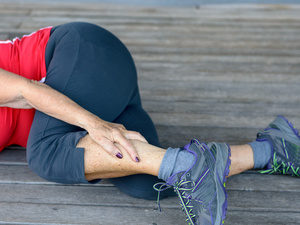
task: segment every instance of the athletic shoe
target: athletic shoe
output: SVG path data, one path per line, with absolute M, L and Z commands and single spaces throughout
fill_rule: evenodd
M 271 158 L 267 165 L 267 170 L 261 171 L 261 173 L 267 173 L 271 174 L 273 173 L 288 174 L 294 176 L 300 176 L 300 170 L 299 172 L 300 162 L 300 138 L 298 130 L 283 116 L 278 116 L 274 121 L 270 123 L 268 127 L 263 131 L 258 133 L 257 137 L 257 141 L 267 141 L 270 143 L 272 151 L 271 154 Z
M 230 149 L 227 144 L 207 143 L 200 143 L 198 140 L 194 139 L 190 144 L 186 145 L 183 151 L 185 150 L 191 153 L 195 156 L 195 160 L 192 166 L 187 171 L 183 171 L 172 175 L 165 183 L 157 183 L 153 188 L 160 192 L 172 187 L 179 197 L 181 206 L 186 215 L 186 221 L 191 225 L 201 224 L 202 225 L 219 225 L 224 223 L 228 203 L 227 202 L 227 196 L 225 186 L 226 177 L 229 173 L 230 159 Z

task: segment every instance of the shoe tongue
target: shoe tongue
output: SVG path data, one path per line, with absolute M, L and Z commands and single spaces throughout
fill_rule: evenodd
M 216 160 L 217 150 L 217 146 L 214 144 L 209 144 L 208 147 L 209 147 L 204 153 L 207 165 L 208 165 L 209 169 L 213 171 L 215 166 Z
M 275 129 L 279 130 L 278 126 L 277 126 L 274 124 L 270 124 L 269 127 Z
M 205 164 L 205 158 L 202 154 L 200 158 L 199 156 L 197 161 L 198 162 L 196 162 L 194 167 L 190 170 L 192 170 L 192 180 L 196 181 L 197 180 L 198 180 L 200 174 L 204 174 L 203 173 L 207 167 L 208 166 L 203 164 Z
M 214 159 L 215 161 L 217 153 L 217 149 L 216 145 L 212 145 L 210 148 L 210 152 L 211 152 Z

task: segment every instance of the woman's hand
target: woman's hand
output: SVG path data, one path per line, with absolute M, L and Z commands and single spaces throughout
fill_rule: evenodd
M 89 132 L 89 134 L 93 141 L 94 141 L 107 151 L 111 155 L 121 158 L 123 157 L 122 151 L 115 145 L 117 143 L 123 147 L 129 154 L 133 161 L 139 162 L 139 157 L 137 151 L 129 140 L 132 139 L 138 140 L 147 143 L 146 139 L 139 133 L 134 131 L 128 131 L 123 125 L 114 123 L 107 122 L 100 119 L 93 125 L 85 129 Z

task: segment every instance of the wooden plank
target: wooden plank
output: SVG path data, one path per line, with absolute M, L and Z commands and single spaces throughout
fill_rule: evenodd
M 245 55 L 242 57 L 238 55 L 217 55 L 219 56 L 211 55 L 202 55 L 198 54 L 190 55 L 184 54 L 180 55 L 174 54 L 149 54 L 142 53 L 140 54 L 135 54 L 137 61 L 145 61 L 145 62 L 149 61 L 153 62 L 157 61 L 162 62 L 185 63 L 190 63 L 190 64 L 194 63 L 203 62 L 205 63 L 210 62 L 214 62 L 218 61 L 220 63 L 259 63 L 271 65 L 281 65 L 279 64 L 286 65 L 298 65 L 300 62 L 299 58 L 293 57 L 276 57 L 268 58 L 264 56 L 255 55 L 253 56 L 247 56 Z M 298 48 L 297 44 L 294 44 L 295 48 Z M 298 38 L 295 43 L 299 41 Z M 186 40 L 189 41 L 191 40 Z
M 119 192 L 116 188 L 84 187 L 71 186 L 27 185 L 11 185 L 1 184 L 1 190 L 5 191 L 6 195 L 1 197 L 0 201 L 6 203 L 4 210 L 5 214 L 1 215 L 0 218 L 5 221 L 6 218 L 10 218 L 11 212 L 7 217 L 6 207 L 14 211 L 14 207 L 19 207 L 23 205 L 32 210 L 36 210 L 36 206 L 43 208 L 44 212 L 33 218 L 43 222 L 52 222 L 44 219 L 45 215 L 49 215 L 47 211 L 51 208 L 55 210 L 63 211 L 68 216 L 73 213 L 74 208 L 78 207 L 82 210 L 88 210 L 86 216 L 93 217 L 88 223 L 92 223 L 95 217 L 93 209 L 97 208 L 103 212 L 103 208 L 106 208 L 108 215 L 120 210 L 130 213 L 133 207 L 137 212 L 142 211 L 157 211 L 155 202 L 131 198 Z M 279 218 L 275 217 L 278 223 L 283 223 L 287 218 L 291 223 L 299 218 L 299 214 L 298 205 L 300 201 L 297 199 L 298 187 L 298 179 L 281 176 L 270 176 L 262 175 L 244 174 L 229 179 L 227 183 L 229 199 L 229 203 L 227 221 L 235 222 L 229 224 L 237 224 L 242 220 L 247 222 L 251 214 L 259 215 L 259 217 L 264 217 L 259 224 L 272 224 L 274 221 L 274 215 L 279 212 L 281 213 L 286 212 Z M 175 212 L 181 212 L 177 203 L 177 198 L 170 198 L 162 201 L 163 212 L 176 217 L 177 219 L 181 218 L 183 214 L 179 213 L 179 218 Z M 101 215 L 97 214 L 99 220 L 106 224 L 112 222 L 110 217 L 101 218 Z M 144 213 L 141 219 L 141 225 L 145 220 L 149 220 L 153 215 L 149 218 Z M 81 223 L 85 224 L 82 218 L 77 218 L 77 214 L 72 216 L 79 220 Z M 58 217 L 56 211 L 56 221 L 59 221 L 63 218 Z M 239 213 L 245 214 L 244 218 L 238 217 Z M 167 221 L 172 221 L 168 216 Z M 268 186 L 264 185 L 267 181 Z M 265 214 L 269 214 L 267 218 Z M 255 224 L 250 222 L 247 224 Z
M 298 57 L 300 54 L 300 50 L 291 47 L 287 48 L 278 48 L 274 47 L 270 48 L 263 47 L 255 48 L 254 46 L 250 47 L 245 45 L 243 48 L 222 48 L 219 46 L 215 46 L 210 48 L 208 47 L 202 47 L 196 46 L 192 47 L 176 46 L 160 46 L 158 47 L 154 45 L 148 44 L 143 45 L 145 46 L 138 46 L 133 44 L 128 47 L 133 55 L 140 53 L 149 54 L 153 54 L 172 55 L 170 54 L 178 55 L 182 54 L 191 56 L 195 55 L 220 55 L 224 56 L 227 55 L 231 55 L 243 57 L 245 55 L 255 56 L 256 55 L 268 57 L 272 56 L 272 57 L 276 56 L 289 57 Z M 209 36 L 209 38 L 213 38 L 216 34 Z M 296 36 L 296 34 L 291 34 L 292 36 Z M 277 36 L 276 33 L 272 35 Z M 137 56 L 135 60 L 138 60 Z M 249 73 L 254 76 L 254 74 Z
M 253 118 L 258 117 L 262 115 L 267 116 L 272 119 L 273 116 L 277 114 L 284 115 L 288 117 L 298 117 L 297 113 L 298 105 L 290 105 L 287 103 L 276 103 L 270 102 L 266 103 L 260 102 L 225 102 L 211 99 L 206 101 L 204 99 L 203 101 L 199 100 L 191 103 L 192 102 L 181 101 L 183 102 L 174 101 L 170 101 L 167 105 L 162 102 L 153 100 L 144 100 L 144 107 L 147 112 L 152 113 L 158 112 L 168 114 L 178 113 L 193 114 L 199 114 L 222 115 L 239 115 L 243 114 L 244 116 Z M 265 111 L 267 107 L 268 111 Z
M 278 192 L 278 195 L 281 195 L 281 192 L 292 193 L 296 195 L 299 191 L 300 180 L 296 177 L 292 177 L 288 175 L 285 176 L 281 175 L 274 175 L 260 174 L 257 170 L 252 172 L 247 172 L 228 178 L 226 185 L 227 190 L 232 191 L 258 192 L 269 192 L 271 193 Z M 274 205 L 274 207 L 280 207 L 279 205 L 277 206 Z
M 30 170 L 30 168 L 26 165 L 18 165 L 11 163 L 1 162 L 0 165 L 1 172 L 0 175 L 0 183 L 3 184 L 7 183 L 11 184 L 24 183 L 28 182 L 29 183 L 37 183 L 35 184 L 43 183 L 43 184 L 47 183 L 51 184 L 52 183 L 48 182 L 41 178 Z
M 208 6 L 203 6 L 200 10 L 195 8 L 187 7 L 175 7 L 171 10 L 164 8 L 155 8 L 135 6 L 127 6 L 128 11 L 124 12 L 120 6 L 107 5 L 104 7 L 99 8 L 99 4 L 93 6 L 93 4 L 83 5 L 79 3 L 75 3 L 72 7 L 63 7 L 63 3 L 59 8 L 54 6 L 49 10 L 38 8 L 39 10 L 32 13 L 32 16 L 45 16 L 43 15 L 57 16 L 61 17 L 65 15 L 72 16 L 78 15 L 79 16 L 88 15 L 95 16 L 99 16 L 99 12 L 103 15 L 107 16 L 112 15 L 116 17 L 120 16 L 143 17 L 157 17 L 161 19 L 164 18 L 178 18 L 183 19 L 192 17 L 198 19 L 208 18 L 211 19 L 238 19 L 242 21 L 245 19 L 252 21 L 262 20 L 271 22 L 277 19 L 284 20 L 292 18 L 299 18 L 299 14 L 297 14 L 298 7 L 295 5 L 288 7 L 284 5 L 285 9 L 272 7 L 271 5 L 267 5 L 260 7 L 258 6 L 254 8 L 248 5 L 245 5 L 241 7 L 236 7 L 232 5 L 228 8 L 221 6 L 216 6 L 212 7 Z M 240 13 L 240 8 L 247 8 L 247 11 Z M 266 17 L 264 13 L 268 13 L 273 18 Z
M 47 181 L 41 178 L 33 172 L 30 169 L 27 165 L 22 165 L 15 163 L 4 162 L 0 162 L 0 184 L 6 184 L 33 185 L 50 185 L 54 186 L 57 185 L 61 185 L 56 183 Z M 97 187 L 115 187 L 108 180 L 104 179 L 98 183 L 90 186 Z M 82 186 L 88 186 L 90 185 L 82 184 Z M 77 185 L 75 186 L 79 186 L 81 185 Z
M 186 101 L 206 101 L 231 103 L 229 102 L 238 103 L 246 103 L 259 102 L 259 104 L 276 102 L 278 104 L 295 104 L 299 103 L 299 98 L 297 98 L 297 84 L 249 84 L 245 85 L 236 83 L 200 82 L 202 81 L 192 83 L 184 82 L 168 82 L 160 81 L 161 88 L 157 89 L 151 88 L 160 82 L 155 81 L 148 81 L 146 82 L 139 82 L 140 86 L 140 90 L 143 100 L 159 101 L 179 101 L 177 102 Z
M 242 210 L 240 211 L 229 211 L 225 220 L 225 224 L 236 225 L 246 224 L 251 225 L 272 225 L 276 224 L 293 225 L 299 224 L 300 215 L 297 211 L 296 213 L 292 212 L 280 211 L 276 212 L 268 211 L 262 211 Z
M 217 142 L 233 144 L 243 144 L 251 142 L 256 136 L 258 129 L 233 128 L 212 127 L 198 126 L 190 127 L 192 126 L 183 126 L 161 125 L 156 125 L 161 145 L 166 148 L 171 147 L 180 147 L 184 146 L 192 140 L 190 139 L 196 138 L 202 141 L 209 142 L 213 142 L 211 141 Z
M 119 208 L 115 206 L 111 207 L 68 206 L 54 205 L 43 205 L 15 203 L 0 203 L 1 210 L 0 215 L 1 215 L 0 224 L 48 224 L 109 224 L 113 225 L 122 224 L 130 224 L 135 225 L 172 224 L 183 225 L 187 223 L 184 220 L 183 213 L 173 209 L 166 209 L 161 213 L 156 210 L 129 208 Z M 299 219 L 299 213 L 288 212 L 256 211 L 249 210 L 247 211 L 241 210 L 235 211 L 228 211 L 225 224 L 238 225 L 242 224 L 257 225 L 267 225 L 280 224 L 293 225 L 298 224 Z M 23 214 L 19 214 L 22 210 Z
M 5 202 L 33 204 L 55 204 L 59 205 L 98 206 L 112 206 L 125 207 L 144 208 L 155 209 L 158 207 L 156 201 L 152 201 L 141 199 L 133 198 L 122 193 L 115 187 L 106 187 L 94 185 L 62 185 L 40 184 L 29 183 L 25 184 L 10 184 L 0 183 L 1 190 L 5 191 L 6 195 L 1 195 L 0 202 Z M 163 201 L 164 208 L 171 208 L 180 209 L 177 197 L 175 198 L 169 198 Z
M 247 117 L 242 115 L 238 116 L 234 115 L 227 115 L 221 116 L 223 115 L 198 114 L 191 114 L 181 115 L 181 113 L 177 113 L 169 114 L 165 115 L 164 113 L 151 113 L 150 115 L 155 122 L 155 123 L 159 125 L 178 126 L 193 127 L 198 126 L 205 127 L 209 127 L 238 128 L 256 128 L 260 125 L 260 126 L 264 124 L 265 128 L 274 118 L 260 116 L 262 117 L 255 119 L 250 119 L 253 117 Z M 298 121 L 300 119 L 297 119 L 297 123 Z
M 6 194 L 0 196 L 0 202 L 16 202 L 42 204 L 56 204 L 89 205 L 99 206 L 106 205 L 118 205 L 124 207 L 140 207 L 157 208 L 156 201 L 149 201 L 130 197 L 122 193 L 115 187 L 110 186 L 88 185 L 54 185 L 50 183 L 38 183 L 28 182 L 14 184 L 2 182 L 0 184 L 1 188 Z M 257 210 L 261 208 L 266 210 L 271 209 L 278 210 L 282 208 L 286 210 L 296 211 L 300 211 L 298 205 L 300 204 L 299 189 L 299 179 L 287 176 L 277 175 L 262 175 L 255 172 L 248 174 L 247 173 L 228 178 L 226 184 L 230 202 L 232 202 L 231 206 L 248 209 L 252 208 Z M 177 197 L 162 200 L 162 204 L 164 208 L 180 208 Z
M 148 64 L 137 65 L 138 70 L 145 71 L 138 74 L 139 75 L 140 82 L 155 81 L 173 81 L 182 82 L 186 81 L 195 82 L 211 82 L 209 83 L 218 82 L 227 82 L 240 84 L 244 83 L 245 85 L 249 83 L 252 84 L 257 84 L 262 83 L 266 85 L 269 84 L 294 84 L 299 82 L 299 77 L 297 74 L 289 73 L 290 74 L 275 73 L 269 74 L 262 71 L 255 73 L 228 72 L 202 71 L 195 71 L 191 70 L 183 74 L 179 72 L 172 71 L 176 69 L 175 65 L 166 69 L 163 64 L 155 70 Z M 159 85 L 157 89 L 161 88 Z
M 116 205 L 102 206 L 63 205 L 51 204 L 35 204 L 13 203 L 0 203 L 0 224 L 9 224 L 10 222 L 13 224 L 77 224 L 101 224 L 106 225 L 129 224 L 133 225 L 174 224 L 182 225 L 186 224 L 183 213 L 178 210 L 180 209 L 165 209 L 163 213 L 149 208 L 124 207 Z
M 26 151 L 25 148 L 23 148 L 15 146 L 10 146 L 10 147 L 4 150 L 0 153 L 0 165 L 4 163 L 18 163 L 22 165 L 27 165 L 26 155 Z
M 152 70 L 157 67 L 159 68 L 172 69 L 174 73 L 183 74 L 181 75 L 192 73 L 193 74 L 197 74 L 201 72 L 217 72 L 219 73 L 223 71 L 224 73 L 233 72 L 247 75 L 247 73 L 253 74 L 254 73 L 268 73 L 273 74 L 271 73 L 279 74 L 277 73 L 284 74 L 296 74 L 299 70 L 299 65 L 293 64 L 290 66 L 286 64 L 274 64 L 270 66 L 265 63 L 259 62 L 261 63 L 241 62 L 231 62 L 227 63 L 223 62 L 214 62 L 206 61 L 208 62 L 186 63 L 175 62 L 173 63 L 169 62 L 165 62 L 161 63 L 157 61 L 141 61 L 139 60 L 135 62 L 138 66 L 152 67 Z

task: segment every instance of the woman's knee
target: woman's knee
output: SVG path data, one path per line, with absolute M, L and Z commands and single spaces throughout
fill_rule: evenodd
M 49 181 L 52 181 L 51 177 L 49 173 L 49 164 L 47 158 L 43 155 L 41 151 L 39 151 L 39 148 L 42 148 L 42 146 L 35 146 L 31 143 L 30 142 L 27 146 L 26 152 L 27 154 L 27 160 L 29 168 L 35 173 L 42 178 Z
M 44 144 L 40 144 L 39 146 L 34 146 L 29 144 L 27 147 L 27 160 L 29 168 L 35 173 L 42 178 L 48 181 L 62 183 L 64 183 L 61 175 L 59 175 L 60 167 L 59 165 L 57 168 L 57 163 L 54 162 L 57 161 L 53 159 L 55 154 L 53 150 L 48 146 L 48 148 L 46 148 Z
M 84 175 L 84 149 L 73 147 L 70 145 L 64 143 L 64 139 L 58 138 L 57 140 L 46 142 L 48 141 L 40 141 L 40 143 L 34 142 L 29 141 L 27 147 L 27 159 L 30 169 L 42 178 L 49 181 L 54 182 L 68 184 L 84 183 L 88 183 Z M 81 136 L 85 134 L 80 134 Z

